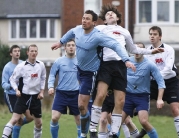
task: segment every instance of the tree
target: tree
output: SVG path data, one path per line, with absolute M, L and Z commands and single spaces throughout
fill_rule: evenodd
M 0 84 L 2 84 L 2 72 L 5 65 L 5 64 L 11 60 L 11 57 L 9 53 L 9 48 L 11 47 L 7 46 L 9 45 L 3 44 L 0 42 Z M 20 59 L 25 60 L 27 59 L 27 53 L 26 55 L 27 47 L 23 48 L 21 48 L 21 54 Z M 4 95 L 4 91 L 2 87 L 0 87 L 0 104 L 3 104 L 4 102 L 4 97 L 3 99 Z

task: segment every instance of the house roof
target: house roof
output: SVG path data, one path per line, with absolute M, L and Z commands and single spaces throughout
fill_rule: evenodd
M 42 17 L 40 18 L 47 17 L 56 18 L 61 16 L 61 0 L 0 0 L 0 18 L 33 18 Z

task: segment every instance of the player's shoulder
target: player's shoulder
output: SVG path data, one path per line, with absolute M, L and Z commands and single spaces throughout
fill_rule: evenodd
M 175 49 L 171 46 L 165 43 L 163 43 L 165 49 L 172 50 L 173 50 Z
M 4 69 L 9 68 L 12 64 L 10 60 L 9 62 L 5 64 Z
M 44 64 L 45 63 L 40 60 L 36 60 L 36 64 L 37 63 L 44 65 Z
M 107 25 L 98 25 L 94 27 L 96 28 L 96 29 L 100 31 L 101 31 L 107 27 Z
M 153 66 L 156 67 L 155 63 L 148 59 L 148 58 L 144 56 L 144 59 L 147 65 L 153 67 Z

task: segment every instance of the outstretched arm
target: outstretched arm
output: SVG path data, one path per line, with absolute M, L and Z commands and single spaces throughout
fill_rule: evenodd
M 53 50 L 55 50 L 61 47 L 62 45 L 62 43 L 60 42 L 58 42 L 54 44 L 51 46 L 52 51 Z

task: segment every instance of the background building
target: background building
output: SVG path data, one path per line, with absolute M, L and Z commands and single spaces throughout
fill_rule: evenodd
M 177 62 L 179 62 L 179 38 L 178 40 L 179 32 L 179 0 L 30 0 L 26 1 L 22 0 L 0 0 L 0 42 L 10 45 L 17 44 L 21 46 L 26 46 L 33 43 L 37 44 L 39 48 L 39 53 L 38 58 L 43 61 L 48 65 L 49 65 L 58 57 L 62 54 L 60 50 L 52 51 L 50 48 L 52 44 L 58 41 L 60 37 L 70 29 L 75 26 L 81 24 L 81 19 L 83 14 L 85 10 L 90 9 L 94 10 L 98 14 L 102 5 L 110 3 L 115 5 L 118 8 L 122 15 L 122 21 L 121 25 L 130 31 L 130 32 L 133 37 L 134 41 L 140 41 L 144 43 L 148 46 L 149 44 L 148 34 L 148 30 L 151 26 L 156 25 L 161 27 L 163 31 L 162 41 L 169 44 L 176 49 Z M 102 24 L 102 20 L 98 20 L 98 24 Z

